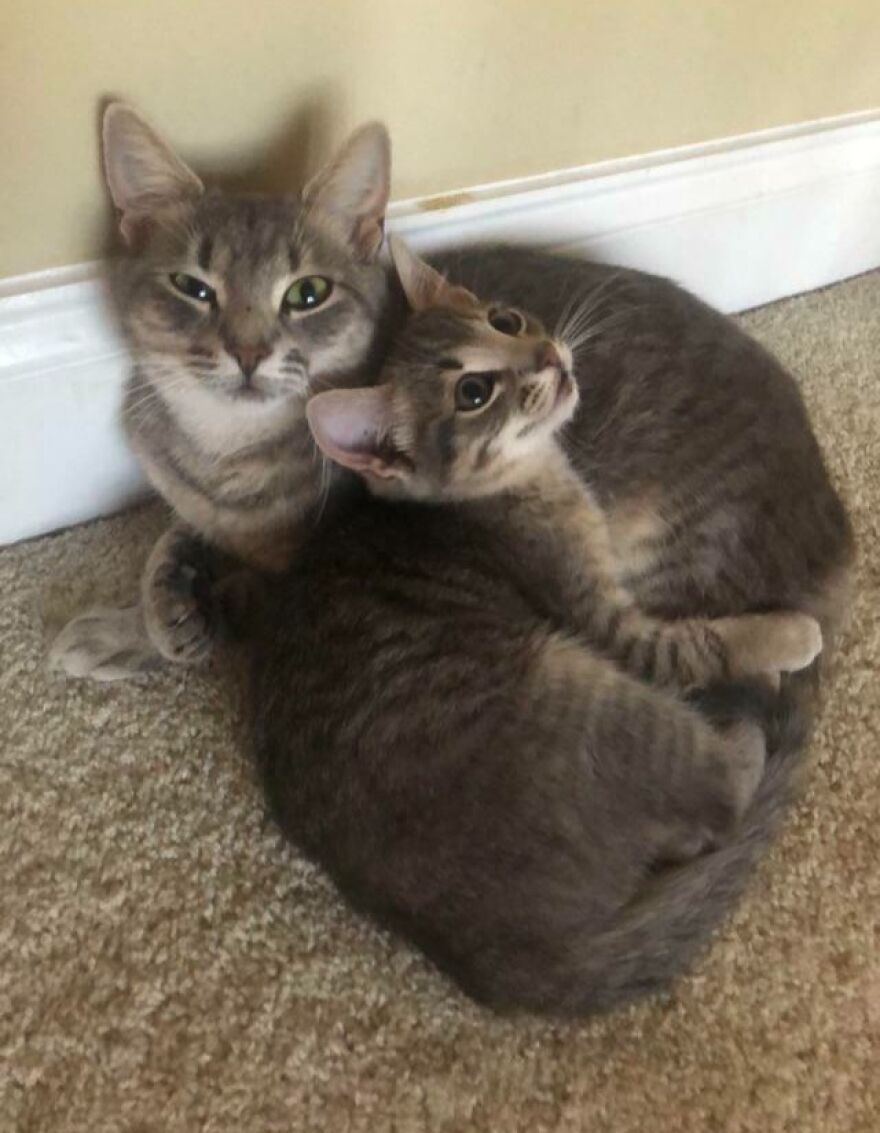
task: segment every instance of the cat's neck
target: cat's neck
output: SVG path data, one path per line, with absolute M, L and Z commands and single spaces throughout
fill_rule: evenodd
M 493 492 L 456 501 L 459 507 L 465 510 L 479 523 L 496 531 L 508 529 L 507 533 L 514 542 L 524 539 L 530 541 L 543 530 L 561 536 L 564 529 L 573 522 L 577 524 L 586 514 L 598 511 L 598 506 L 591 493 L 574 471 L 562 449 L 555 443 L 543 447 L 525 460 L 520 460 L 509 469 L 505 469 Z
M 530 596 L 536 611 L 567 626 L 572 622 L 572 611 L 592 593 L 593 579 L 613 577 L 614 561 L 605 514 L 588 487 L 578 478 L 561 449 L 554 445 L 542 451 L 539 458 L 524 464 L 517 479 L 498 494 L 461 504 L 470 519 L 482 530 L 486 543 L 503 567 Z
M 543 446 L 525 458 L 521 458 L 503 469 L 498 476 L 493 489 L 484 493 L 481 498 L 489 506 L 493 500 L 503 501 L 506 497 L 508 502 L 519 497 L 530 500 L 539 497 L 547 500 L 548 504 L 561 496 L 569 499 L 573 493 L 578 496 L 584 495 L 585 490 L 561 447 L 554 441 Z

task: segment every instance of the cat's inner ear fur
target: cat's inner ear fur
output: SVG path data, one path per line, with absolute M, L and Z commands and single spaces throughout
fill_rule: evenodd
M 387 479 L 405 477 L 410 464 L 394 446 L 391 439 L 392 413 L 391 389 L 388 384 L 364 388 L 331 390 L 314 396 L 307 403 L 306 414 L 311 431 L 319 448 L 334 461 L 359 473 Z
M 478 299 L 464 287 L 452 284 L 441 274 L 416 255 L 399 236 L 390 236 L 389 243 L 392 260 L 410 309 L 416 313 L 433 308 L 443 308 L 467 315 L 472 313 L 481 306 Z
M 383 124 L 374 122 L 363 125 L 351 135 L 330 163 L 309 182 L 303 191 L 303 200 L 310 214 L 333 231 L 362 259 L 371 260 L 377 255 L 383 242 L 385 214 L 390 192 L 391 153 L 389 136 Z
M 109 105 L 104 112 L 102 133 L 104 166 L 107 183 L 113 202 L 120 214 L 119 223 L 123 237 L 130 243 L 134 242 L 143 223 L 156 214 L 195 200 L 204 192 L 202 182 L 140 116 L 125 104 L 117 102 Z

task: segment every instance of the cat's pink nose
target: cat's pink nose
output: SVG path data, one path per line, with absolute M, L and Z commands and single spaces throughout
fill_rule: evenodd
M 540 371 L 550 368 L 558 370 L 562 370 L 563 366 L 561 358 L 558 351 L 552 342 L 548 340 L 539 345 L 535 355 L 534 364 L 536 371 Z
M 237 361 L 245 378 L 250 378 L 256 370 L 259 365 L 270 353 L 269 348 L 259 343 L 239 344 L 229 347 L 229 352 Z

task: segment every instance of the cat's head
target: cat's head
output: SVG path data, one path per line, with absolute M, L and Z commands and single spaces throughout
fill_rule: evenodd
M 378 258 L 389 191 L 390 149 L 385 127 L 373 122 L 355 132 L 330 164 L 298 195 L 248 198 L 205 189 L 199 179 L 131 108 L 116 102 L 105 111 L 103 127 L 104 161 L 107 181 L 129 251 L 121 281 L 120 312 L 136 358 L 155 384 L 173 390 L 206 390 L 231 406 L 300 396 L 361 365 L 369 353 L 386 293 L 386 276 Z
M 392 237 L 393 258 L 411 313 L 392 345 L 375 387 L 327 391 L 310 399 L 306 414 L 318 445 L 332 460 L 361 474 L 375 494 L 423 499 L 471 498 L 497 492 L 518 478 L 555 443 L 554 434 L 573 414 L 578 398 L 570 351 L 563 343 L 551 340 L 536 319 L 520 311 L 483 302 L 466 289 L 453 285 Z

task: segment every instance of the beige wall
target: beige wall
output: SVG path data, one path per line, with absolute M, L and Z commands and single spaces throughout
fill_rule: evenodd
M 300 178 L 307 149 L 312 163 L 361 118 L 382 117 L 391 127 L 395 148 L 395 198 L 420 195 L 880 105 L 880 0 L 302 0 L 3 0 L 0 4 L 0 277 L 95 257 L 103 206 L 98 174 L 95 117 L 98 98 L 112 92 L 133 100 L 196 167 L 239 171 L 261 166 L 268 186 Z

